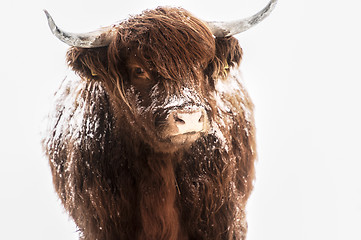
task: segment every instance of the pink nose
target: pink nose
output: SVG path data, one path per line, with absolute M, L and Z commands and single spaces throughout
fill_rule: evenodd
M 178 130 L 177 134 L 181 134 L 201 132 L 205 130 L 206 126 L 206 113 L 204 109 L 202 108 L 196 108 L 198 109 L 184 110 L 178 110 L 173 112 L 172 114 L 174 123 Z

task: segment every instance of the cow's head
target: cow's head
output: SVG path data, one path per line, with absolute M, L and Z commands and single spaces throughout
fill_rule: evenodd
M 216 109 L 213 94 L 216 81 L 225 77 L 229 68 L 239 64 L 242 56 L 242 51 L 233 35 L 246 30 L 269 14 L 277 1 L 272 0 L 267 7 L 252 17 L 231 23 L 217 22 L 204 22 L 196 18 L 182 8 L 174 8 L 160 7 L 154 10 L 148 10 L 116 25 L 93 32 L 84 34 L 75 34 L 64 32 L 57 27 L 48 13 L 46 12 L 52 32 L 61 40 L 72 46 L 68 52 L 67 57 L 69 66 L 81 76 L 89 81 L 103 81 L 107 87 L 109 94 L 113 97 L 116 115 L 122 124 L 126 124 L 129 132 L 135 134 L 150 145 L 155 151 L 172 152 L 184 146 L 188 146 L 210 130 Z

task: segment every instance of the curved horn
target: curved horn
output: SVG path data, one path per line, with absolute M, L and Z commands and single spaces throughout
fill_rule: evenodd
M 59 39 L 67 44 L 71 46 L 85 48 L 92 48 L 108 46 L 111 40 L 114 33 L 110 27 L 103 28 L 92 32 L 84 33 L 69 33 L 62 30 L 56 25 L 53 19 L 49 13 L 45 9 L 44 11 L 48 20 L 48 24 L 53 34 Z
M 210 29 L 212 33 L 215 37 L 227 37 L 232 36 L 245 31 L 252 27 L 260 22 L 270 14 L 276 6 L 277 0 L 271 0 L 265 8 L 260 11 L 256 14 L 250 17 L 244 19 L 226 22 L 215 22 L 213 21 L 209 22 L 205 22 Z

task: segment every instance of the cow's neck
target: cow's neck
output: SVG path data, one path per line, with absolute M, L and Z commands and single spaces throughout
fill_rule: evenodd
M 143 231 L 140 235 L 139 239 L 177 239 L 179 230 L 179 213 L 176 207 L 176 199 L 178 192 L 176 186 L 176 180 L 174 172 L 174 165 L 172 160 L 173 154 L 152 153 L 152 154 L 147 155 L 140 161 L 142 165 L 139 172 L 140 178 L 138 185 L 138 193 L 140 217 Z

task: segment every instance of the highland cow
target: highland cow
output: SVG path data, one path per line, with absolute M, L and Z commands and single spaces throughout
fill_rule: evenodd
M 245 205 L 253 187 L 254 173 L 254 163 L 256 158 L 255 133 L 252 103 L 240 80 L 237 69 L 242 58 L 242 50 L 237 40 L 231 36 L 247 29 L 260 21 L 272 11 L 277 1 L 273 0 L 261 11 L 252 17 L 231 23 L 201 21 L 182 8 L 160 7 L 154 10 L 147 10 L 115 25 L 91 33 L 77 34 L 64 32 L 56 26 L 50 15 L 46 12 L 51 29 L 57 37 L 71 46 L 67 54 L 67 63 L 78 77 L 66 79 L 56 94 L 56 110 L 51 117 L 49 131 L 43 143 L 45 151 L 50 163 L 55 188 L 66 210 L 75 222 L 80 232 L 80 239 L 93 240 L 135 240 L 237 240 L 246 238 L 247 226 L 245 215 Z

